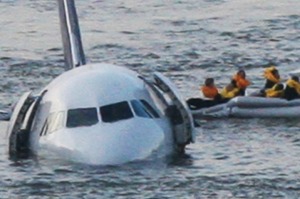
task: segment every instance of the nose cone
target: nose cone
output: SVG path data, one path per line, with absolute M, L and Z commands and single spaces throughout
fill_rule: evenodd
M 69 158 L 76 161 L 89 164 L 110 165 L 115 165 L 147 158 L 150 155 L 163 144 L 165 137 L 163 130 L 151 120 L 142 119 L 140 120 L 133 120 L 123 121 L 116 123 L 110 123 L 92 126 L 90 127 L 84 127 L 71 129 L 67 129 L 63 132 L 59 132 L 49 135 L 46 142 L 51 142 L 57 149 L 61 150 L 61 154 L 65 154 L 67 153 L 62 151 L 68 151 Z

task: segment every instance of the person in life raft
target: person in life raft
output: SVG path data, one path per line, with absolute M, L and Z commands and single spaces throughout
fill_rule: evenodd
M 279 72 L 276 68 L 275 66 L 270 66 L 272 67 L 269 67 L 264 70 L 264 74 L 263 75 L 266 80 L 265 82 L 264 89 L 270 89 L 276 84 L 280 83 L 280 76 Z
M 207 78 L 204 83 L 204 84 L 200 89 L 202 92 L 204 97 L 209 99 L 219 101 L 221 99 L 221 95 L 220 95 L 216 86 L 215 87 L 214 79 L 212 78 Z
M 249 80 L 246 78 L 246 74 L 245 70 L 241 69 L 239 70 L 238 70 L 236 74 L 232 77 L 233 78 L 231 79 L 236 81 L 236 86 L 238 87 L 239 91 L 240 92 L 236 95 L 243 96 L 245 95 L 245 91 L 247 87 L 251 84 Z
M 232 98 L 237 96 L 241 96 L 245 95 L 245 89 L 250 85 L 250 81 L 246 79 L 246 75 L 245 71 L 241 69 L 234 75 L 229 84 L 224 87 L 219 94 L 217 87 L 215 86 L 214 79 L 212 78 L 208 78 L 205 80 L 205 84 L 202 86 L 200 90 L 202 91 L 204 97 L 209 99 L 214 100 L 220 103 L 225 102 Z
M 266 68 L 263 73 L 263 77 L 265 78 L 265 83 L 263 88 L 257 93 L 250 94 L 253 96 L 265 97 L 269 97 L 273 96 L 273 97 L 277 96 L 281 96 L 282 95 L 272 93 L 272 90 L 275 91 L 275 88 L 278 92 L 279 87 L 281 89 L 282 86 L 281 85 L 278 86 L 279 83 L 280 85 L 280 80 L 281 81 L 279 72 L 274 65 L 270 67 Z M 268 94 L 267 92 L 268 90 Z
M 206 107 L 210 107 L 218 104 L 223 102 L 223 99 L 216 86 L 215 87 L 214 79 L 212 78 L 207 78 L 204 83 L 205 84 L 200 87 L 200 90 L 205 98 L 206 99 L 198 98 L 191 98 L 187 100 L 187 103 L 190 109 L 192 109 L 192 110 Z
M 286 81 L 286 86 L 284 92 L 284 98 L 288 100 L 299 99 L 300 97 L 300 86 L 299 77 L 297 76 L 292 76 L 291 78 Z

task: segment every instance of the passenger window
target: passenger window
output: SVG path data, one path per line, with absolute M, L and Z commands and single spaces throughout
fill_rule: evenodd
M 72 109 L 68 110 L 67 118 L 67 122 L 66 126 L 69 128 L 72 128 L 84 126 L 90 126 L 98 123 L 97 109 L 95 108 L 80 108 L 78 109 Z
M 129 106 L 128 102 L 124 101 L 125 102 L 121 102 L 104 106 L 100 107 L 100 112 L 102 119 L 103 122 L 107 122 L 109 123 L 116 122 L 116 121 L 128 119 L 133 117 L 133 114 Z
M 141 101 L 136 100 L 132 100 L 131 103 L 132 106 L 134 111 L 137 116 L 146 118 L 150 118 L 153 117 L 149 114 L 145 108 L 145 107 L 141 102 Z

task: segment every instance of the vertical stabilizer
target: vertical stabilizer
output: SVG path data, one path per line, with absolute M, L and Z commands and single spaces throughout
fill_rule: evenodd
M 78 19 L 74 0 L 58 0 L 59 11 L 59 15 L 61 28 L 61 32 L 64 51 L 65 63 L 67 69 L 69 69 L 77 67 L 85 64 L 85 58 L 83 50 Z

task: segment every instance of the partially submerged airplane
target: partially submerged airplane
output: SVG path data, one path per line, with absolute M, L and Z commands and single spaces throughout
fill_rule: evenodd
M 86 64 L 82 44 L 74 0 L 58 0 L 61 29 L 66 65 L 69 70 L 57 77 L 36 96 L 31 92 L 25 93 L 14 107 L 11 115 L 7 132 L 9 137 L 9 154 L 13 156 L 23 154 L 36 153 L 42 149 L 56 152 L 71 160 L 89 164 L 120 164 L 149 157 L 153 153 L 161 150 L 167 153 L 178 152 L 183 152 L 187 144 L 194 142 L 194 129 L 192 116 L 187 106 L 180 96 L 174 84 L 167 78 L 159 73 L 154 73 L 152 79 L 146 79 L 139 74 L 124 67 L 115 66 L 110 64 Z

